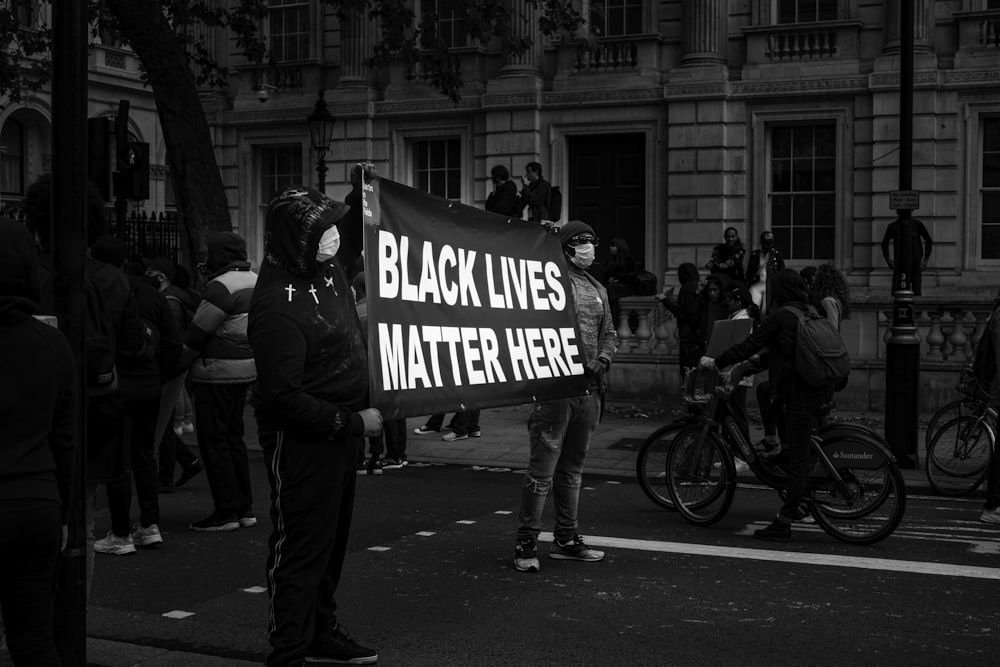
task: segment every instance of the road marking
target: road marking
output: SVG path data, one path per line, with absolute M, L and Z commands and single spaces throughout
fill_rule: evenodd
M 415 534 L 418 536 L 429 537 L 435 535 L 435 532 L 429 531 L 420 531 Z
M 266 592 L 266 587 L 260 586 L 254 586 L 243 589 L 243 592 L 257 594 Z
M 587 535 L 586 541 L 590 545 L 595 546 L 679 554 L 755 560 L 889 571 L 893 572 L 1000 580 L 1000 568 L 978 567 L 947 563 L 918 562 L 901 560 L 814 553 L 788 552 L 784 551 L 643 540 Z M 550 541 L 554 538 L 551 532 L 544 532 L 539 535 L 539 541 Z
M 161 615 L 168 618 L 177 619 L 182 619 L 194 615 L 194 612 L 188 612 L 179 610 L 176 610 L 165 613 Z
M 513 513 L 512 511 L 506 510 L 498 510 L 494 512 L 494 514 L 503 515 L 509 515 Z
M 474 520 L 459 520 L 455 523 L 466 525 L 471 525 L 476 523 L 476 521 Z
M 382 552 L 390 550 L 390 547 L 380 546 L 372 546 L 374 547 L 369 547 L 368 550 L 378 552 Z

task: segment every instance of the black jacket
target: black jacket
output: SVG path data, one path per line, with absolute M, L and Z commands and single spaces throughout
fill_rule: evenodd
M 124 358 L 119 364 L 120 381 L 123 392 L 140 389 L 159 392 L 161 385 L 178 375 L 181 369 L 182 341 L 178 324 L 164 296 L 154 287 L 137 276 L 128 276 L 133 291 L 137 312 L 143 325 L 146 348 L 141 356 L 134 358 Z
M 497 213 L 501 215 L 520 218 L 524 205 L 518 196 L 516 184 L 512 181 L 508 180 L 499 186 L 494 192 L 489 194 L 484 208 L 488 211 Z
M 62 504 L 64 522 L 68 511 L 77 439 L 76 391 L 76 365 L 67 339 L 57 328 L 41 323 L 32 316 L 38 312 L 41 293 L 38 253 L 35 243 L 23 225 L 4 218 L 0 223 L 0 502 L 21 499 L 48 500 Z
M 250 399 L 262 428 L 285 429 L 309 438 L 338 439 L 346 435 L 362 435 L 363 423 L 357 412 L 368 407 L 368 373 L 367 350 L 355 306 L 353 292 L 341 265 L 333 260 L 320 264 L 315 259 L 321 234 L 347 212 L 347 206 L 331 200 L 307 187 L 290 187 L 273 200 L 267 211 L 265 260 L 250 304 L 248 333 L 257 365 L 258 376 Z

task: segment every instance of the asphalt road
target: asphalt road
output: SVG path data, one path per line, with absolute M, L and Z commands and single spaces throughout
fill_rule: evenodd
M 988 665 L 1000 662 L 1000 529 L 976 522 L 980 502 L 911 497 L 904 522 L 892 537 L 870 548 L 840 544 L 812 525 L 796 526 L 794 542 L 779 545 L 755 541 L 749 534 L 772 517 L 779 503 L 774 491 L 741 487 L 727 517 L 710 528 L 689 527 L 678 515 L 656 508 L 630 480 L 587 477 L 580 506 L 581 532 L 609 555 L 601 564 L 549 560 L 541 544 L 542 571 L 536 574 L 517 573 L 511 565 L 520 481 L 518 470 L 448 465 L 411 466 L 374 477 L 360 477 L 352 541 L 338 598 L 342 621 L 359 641 L 378 648 L 384 665 L 529 665 L 582 663 L 596 665 L 806 665 L 811 664 Z M 161 497 L 163 548 L 125 557 L 98 555 L 88 623 L 89 637 L 260 663 L 266 653 L 264 571 L 268 531 L 266 482 L 260 452 L 251 453 L 259 526 L 228 534 L 196 533 L 185 527 L 209 511 L 207 484 L 202 475 L 178 493 Z

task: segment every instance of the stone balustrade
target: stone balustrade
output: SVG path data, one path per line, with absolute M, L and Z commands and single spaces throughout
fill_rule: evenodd
M 579 51 L 576 58 L 575 68 L 577 72 L 593 72 L 626 70 L 635 69 L 638 65 L 639 50 L 636 42 L 630 39 L 610 38 L 604 38 L 599 41 L 593 50 Z

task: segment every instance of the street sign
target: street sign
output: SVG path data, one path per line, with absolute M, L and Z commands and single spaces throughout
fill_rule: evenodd
M 890 210 L 915 210 L 919 209 L 919 191 L 909 190 L 898 190 L 894 191 L 890 191 Z

